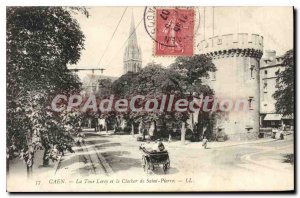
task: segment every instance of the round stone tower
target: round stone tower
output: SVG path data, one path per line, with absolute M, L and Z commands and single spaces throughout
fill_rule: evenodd
M 214 116 L 215 122 L 213 129 L 215 134 L 226 134 L 231 139 L 239 140 L 246 139 L 252 139 L 258 136 L 259 128 L 259 115 L 260 109 L 259 105 L 260 99 L 259 72 L 260 62 L 263 52 L 263 37 L 256 34 L 237 33 L 239 34 L 231 34 L 216 36 L 200 42 L 199 46 L 200 54 L 204 54 L 212 58 L 212 60 L 218 70 L 210 74 L 209 78 L 204 80 L 215 92 L 215 96 L 219 102 L 219 105 L 223 100 L 223 104 L 228 107 L 231 106 L 225 100 L 230 99 L 233 103 L 233 109 L 227 112 L 219 112 Z

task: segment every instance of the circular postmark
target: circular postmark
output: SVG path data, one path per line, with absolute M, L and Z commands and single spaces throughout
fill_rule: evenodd
M 188 53 L 193 53 L 194 39 L 194 35 L 198 30 L 200 26 L 200 15 L 199 8 L 196 9 L 193 7 L 145 7 L 143 19 L 144 19 L 144 26 L 147 33 L 152 40 L 156 42 L 156 54 L 165 55 L 169 54 L 174 55 L 181 55 L 171 52 L 179 51 Z M 172 48 L 172 51 L 166 52 L 165 48 Z M 161 51 L 165 50 L 165 52 Z

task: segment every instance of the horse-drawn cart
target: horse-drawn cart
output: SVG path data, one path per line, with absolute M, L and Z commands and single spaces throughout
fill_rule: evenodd
M 161 165 L 163 166 L 163 170 L 165 174 L 167 171 L 170 167 L 170 161 L 168 151 L 159 151 L 153 150 L 155 151 L 149 151 L 144 147 L 140 146 L 140 150 L 142 151 L 142 160 L 144 171 L 148 173 L 149 170 L 153 170 Z

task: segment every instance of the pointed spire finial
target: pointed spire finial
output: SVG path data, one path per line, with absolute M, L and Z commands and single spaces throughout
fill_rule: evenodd
M 142 65 L 141 51 L 138 45 L 137 41 L 136 28 L 134 18 L 133 8 L 132 7 L 131 17 L 131 21 L 130 25 L 129 36 L 127 46 L 125 49 L 124 54 L 123 60 L 124 62 L 124 73 L 126 73 L 130 71 L 133 72 L 137 72 L 141 69 Z

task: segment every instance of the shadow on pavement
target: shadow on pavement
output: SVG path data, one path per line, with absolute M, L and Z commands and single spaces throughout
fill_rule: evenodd
M 85 140 L 85 143 L 88 144 L 93 144 L 93 145 L 97 144 L 101 144 L 109 142 L 108 140 Z
M 162 167 L 162 165 L 158 166 L 160 167 L 155 167 L 155 169 L 148 174 L 152 175 L 150 174 L 161 175 L 170 175 L 178 173 L 179 171 L 178 169 L 171 166 L 170 169 L 169 168 L 165 174 Z
M 114 172 L 123 171 L 123 170 L 127 170 L 134 167 L 138 167 L 142 168 L 141 164 L 141 160 L 128 157 L 123 156 L 126 155 L 130 154 L 130 152 L 126 151 L 110 151 L 108 152 L 101 153 L 107 162 L 111 167 Z
M 119 143 L 106 143 L 104 144 L 94 146 L 96 147 L 94 148 L 99 149 L 109 147 L 121 146 L 121 144 Z
M 84 133 L 85 137 L 99 137 L 100 135 L 101 134 L 93 133 Z

